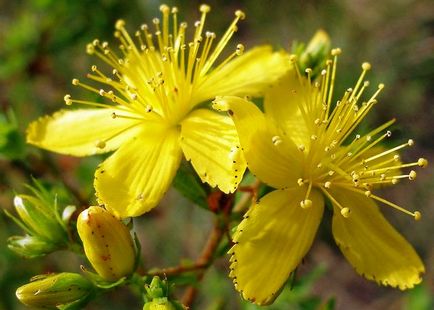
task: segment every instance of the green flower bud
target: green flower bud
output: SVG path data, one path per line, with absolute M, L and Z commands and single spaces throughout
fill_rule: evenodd
M 146 296 L 149 301 L 144 304 L 143 310 L 178 310 L 187 309 L 183 305 L 176 301 L 169 300 L 168 295 L 169 297 L 168 284 L 166 280 L 161 280 L 158 276 L 154 276 L 150 284 L 145 287 L 147 293 Z
M 129 231 L 125 225 L 110 213 L 101 207 L 92 206 L 80 213 L 77 222 L 77 229 L 83 244 L 85 254 L 95 270 L 102 278 L 108 281 L 115 281 L 134 272 L 135 260 L 135 250 L 133 241 Z
M 79 274 L 71 273 L 62 273 L 58 274 L 44 275 L 34 277 L 31 282 L 22 286 L 17 289 L 16 294 L 17 298 L 25 305 L 35 307 L 54 307 L 69 304 L 75 302 L 84 302 L 86 298 L 93 292 L 93 286 L 91 282 Z
M 303 43 L 299 43 L 295 42 L 293 45 L 293 53 L 296 54 L 299 60 L 298 62 L 303 73 L 309 67 L 312 71 L 312 76 L 313 78 L 319 74 L 321 69 L 323 68 L 326 61 L 329 58 L 331 49 L 331 43 L 330 39 L 328 35 L 325 31 L 320 29 L 316 32 L 307 45 L 307 46 Z
M 26 195 L 18 195 L 14 197 L 14 206 L 22 222 L 30 233 L 31 235 L 38 236 L 48 241 L 55 243 L 63 243 L 67 238 L 65 229 L 59 222 L 54 213 L 53 207 L 49 206 L 46 202 L 41 200 L 37 197 Z
M 24 236 L 14 236 L 10 237 L 7 241 L 8 247 L 10 249 L 19 255 L 28 258 L 34 258 L 56 250 L 56 245 L 41 238 L 36 236 L 31 236 L 28 235 Z
M 152 301 L 145 303 L 143 310 L 175 310 L 180 309 L 176 307 L 174 307 L 176 306 L 165 297 L 162 298 L 157 298 L 152 300 Z

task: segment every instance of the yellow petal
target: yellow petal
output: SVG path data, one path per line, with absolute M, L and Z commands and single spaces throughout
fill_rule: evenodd
M 264 89 L 281 76 L 289 69 L 289 59 L 287 54 L 283 52 L 273 52 L 271 46 L 261 46 L 252 49 L 220 68 L 213 71 L 202 80 L 193 95 L 192 102 L 199 103 L 212 98 L 218 95 L 244 95 L 255 96 L 263 93 Z
M 147 132 L 143 132 L 124 144 L 110 157 L 100 165 L 95 173 L 95 180 L 94 184 L 99 201 L 104 204 L 106 208 L 118 217 L 123 218 L 127 217 L 138 216 L 148 211 L 157 205 L 169 187 L 179 165 L 182 153 L 179 144 L 179 132 L 174 130 L 147 127 Z
M 300 207 L 300 201 L 304 199 L 305 191 L 299 188 L 288 190 L 276 190 L 263 197 L 258 204 L 252 207 L 238 227 L 234 237 L 235 245 L 230 252 L 232 256 L 231 273 L 236 289 L 241 292 L 244 298 L 261 305 L 272 303 L 292 271 L 296 268 L 311 246 L 323 213 L 324 203 L 322 196 L 318 191 L 313 190 L 309 198 L 313 201 L 311 208 L 304 209 Z
M 335 190 L 330 193 L 343 206 L 349 208 L 351 212 L 349 218 L 344 218 L 340 213 L 338 208 L 334 205 L 333 228 L 334 238 L 345 256 L 359 274 L 384 285 L 389 285 L 393 287 L 398 287 L 402 290 L 410 288 L 421 282 L 420 274 L 424 272 L 424 266 L 414 249 L 389 223 L 383 216 L 373 200 L 360 194 L 345 190 Z
M 33 122 L 29 126 L 27 130 L 27 142 L 45 149 L 63 154 L 78 156 L 84 156 L 107 152 L 116 149 L 133 135 L 137 133 L 137 126 L 138 122 L 130 119 L 118 118 L 113 119 L 112 114 L 116 110 L 112 109 L 81 109 L 77 110 L 61 110 L 50 116 L 44 116 Z
M 192 112 L 181 124 L 181 146 L 186 157 L 192 164 L 203 182 L 207 182 L 212 186 L 218 186 L 220 190 L 226 193 L 235 191 L 243 175 L 246 168 L 245 160 L 241 150 L 236 130 L 232 120 L 230 118 L 205 109 L 200 109 Z
M 264 97 L 264 108 L 266 116 L 269 117 L 285 131 L 297 145 L 303 145 L 308 148 L 310 141 L 310 131 L 302 114 L 299 108 L 299 105 L 306 106 L 306 98 L 311 95 L 304 91 L 304 87 L 300 82 L 294 69 L 292 69 L 286 73 L 281 79 L 268 89 Z
M 278 131 L 271 123 L 267 123 L 263 113 L 252 103 L 238 97 L 230 96 L 216 98 L 213 107 L 221 111 L 228 111 L 234 121 L 249 169 L 262 181 L 273 187 L 281 189 L 282 188 L 294 186 L 301 175 L 301 158 L 300 153 L 292 141 L 288 137 L 281 134 Z

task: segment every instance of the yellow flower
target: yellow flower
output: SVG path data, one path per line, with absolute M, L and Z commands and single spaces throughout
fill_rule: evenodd
M 90 107 L 90 109 L 62 110 L 51 116 L 45 116 L 29 125 L 26 141 L 42 148 L 64 154 L 84 156 L 116 150 L 114 154 L 101 164 L 95 174 L 95 187 L 99 200 L 114 214 L 119 217 L 138 216 L 148 211 L 158 203 L 170 185 L 183 155 L 190 161 L 202 180 L 213 186 L 217 186 L 225 193 L 234 192 L 246 167 L 244 159 L 238 150 L 239 141 L 232 120 L 207 109 L 201 104 L 219 95 L 259 95 L 264 88 L 287 71 L 288 64 L 287 57 L 283 52 L 274 53 L 269 46 L 259 46 L 243 54 L 244 48 L 241 44 L 225 60 L 219 60 L 223 50 L 237 29 L 237 23 L 244 18 L 244 12 L 235 11 L 235 18 L 221 38 L 217 41 L 215 33 L 204 31 L 206 17 L 211 8 L 206 5 L 200 5 L 201 19 L 194 23 L 194 34 L 191 41 L 187 42 L 187 23 L 178 23 L 178 9 L 161 5 L 162 19 L 153 18 L 153 30 L 145 24 L 131 37 L 126 30 L 122 19 L 116 23 L 115 37 L 120 41 L 119 52 L 112 49 L 107 42 L 93 41 L 87 48 L 88 53 L 96 56 L 113 68 L 110 77 L 94 65 L 88 78 L 101 86 L 92 86 L 75 79 L 71 82 L 107 99 L 111 103 L 104 103 L 72 99 L 70 95 L 65 96 L 66 105 L 79 104 Z
M 403 168 L 427 165 L 427 160 L 422 158 L 412 163 L 401 163 L 397 151 L 413 144 L 413 140 L 386 150 L 376 145 L 392 134 L 386 130 L 394 121 L 390 121 L 362 136 L 354 131 L 366 115 L 377 102 L 377 96 L 384 87 L 381 83 L 373 96 L 364 100 L 362 95 L 369 83 L 365 79 L 365 74 L 371 68 L 367 62 L 362 65 L 363 72 L 353 88 L 347 90 L 341 99 L 332 105 L 337 56 L 341 51 L 335 48 L 332 52 L 333 60 L 329 60 L 317 81 L 311 81 L 311 70 L 307 68 L 305 77 L 299 71 L 296 59 L 292 57 L 294 69 L 265 95 L 264 114 L 252 103 L 240 98 L 232 96 L 217 98 L 213 106 L 219 110 L 227 111 L 233 118 L 249 168 L 259 179 L 275 189 L 264 197 L 248 211 L 233 237 L 235 245 L 231 250 L 231 273 L 236 289 L 241 292 L 244 298 L 261 305 L 273 302 L 290 274 L 296 268 L 311 246 L 323 213 L 325 199 L 329 199 L 333 207 L 332 231 L 335 239 L 342 252 L 358 273 L 381 284 L 405 289 L 410 288 L 421 281 L 420 274 L 424 272 L 423 264 L 411 245 L 391 226 L 378 209 L 376 201 L 413 216 L 417 221 L 421 216 L 419 212 L 411 212 L 373 193 L 380 185 L 394 184 L 403 179 L 413 180 L 417 173 L 412 170 L 407 174 L 400 173 Z

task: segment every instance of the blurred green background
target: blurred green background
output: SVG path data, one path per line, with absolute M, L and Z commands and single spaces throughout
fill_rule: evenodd
M 79 159 L 51 154 L 24 144 L 24 134 L 27 124 L 37 117 L 64 107 L 63 96 L 68 93 L 77 98 L 90 95 L 70 85 L 71 78 L 83 78 L 95 60 L 85 54 L 85 45 L 95 38 L 115 42 L 112 34 L 114 22 L 123 17 L 131 31 L 159 15 L 159 1 L 84 0 L 80 1 L 50 0 L 0 1 L 0 207 L 11 211 L 13 194 L 22 192 L 31 175 L 58 186 L 59 179 L 83 201 L 70 201 L 81 207 L 87 199 L 93 199 L 92 178 L 94 169 L 101 159 L 97 157 Z M 362 61 L 370 61 L 373 67 L 369 77 L 373 84 L 384 82 L 386 86 L 379 103 L 369 119 L 370 124 L 377 125 L 396 116 L 398 125 L 394 127 L 393 142 L 414 138 L 417 145 L 406 151 L 403 157 L 409 160 L 422 156 L 433 162 L 434 156 L 434 38 L 434 1 L 427 0 L 264 1 L 226 1 L 207 1 L 213 7 L 205 28 L 221 35 L 231 20 L 236 9 L 242 9 L 247 15 L 231 44 L 244 43 L 247 48 L 257 44 L 267 43 L 279 48 L 289 49 L 293 40 L 307 41 L 319 27 L 330 33 L 333 46 L 342 48 L 337 81 L 339 90 L 351 87 L 358 76 Z M 358 276 L 342 256 L 332 240 L 328 220 L 324 221 L 316 241 L 297 274 L 299 278 L 293 291 L 286 290 L 271 309 L 326 309 L 333 301 L 336 309 L 432 309 L 434 286 L 434 176 L 432 167 L 419 172 L 417 180 L 411 184 L 406 182 L 384 191 L 384 195 L 408 208 L 422 211 L 423 219 L 417 223 L 403 214 L 383 208 L 389 219 L 411 242 L 422 256 L 427 268 L 423 284 L 407 292 L 381 287 Z M 193 206 L 173 190 L 167 195 L 161 206 L 137 223 L 146 267 L 162 267 L 176 265 L 183 259 L 196 259 L 212 224 L 212 214 Z M 69 253 L 57 252 L 45 258 L 26 260 L 17 257 L 6 248 L 6 240 L 10 235 L 22 233 L 1 211 L 0 216 L 0 310 L 24 309 L 15 299 L 15 289 L 35 274 L 58 271 L 78 271 L 82 261 Z M 228 270 L 227 257 L 223 257 L 207 274 L 194 309 L 257 309 L 240 300 L 227 276 Z M 88 309 L 141 309 L 134 297 L 127 290 L 109 295 L 109 302 L 102 298 L 89 304 Z M 199 15 L 197 1 L 165 1 L 169 5 L 178 5 L 181 17 L 191 24 Z

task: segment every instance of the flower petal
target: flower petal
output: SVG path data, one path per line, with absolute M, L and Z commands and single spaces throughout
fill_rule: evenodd
M 95 180 L 94 185 L 99 201 L 104 204 L 106 208 L 118 217 L 122 218 L 141 215 L 156 206 L 169 187 L 179 165 L 182 153 L 179 144 L 179 131 L 147 127 L 148 132 L 143 132 L 121 146 L 116 152 L 100 165 L 95 173 Z
M 285 131 L 297 145 L 304 145 L 307 147 L 310 143 L 310 132 L 305 120 L 300 110 L 299 105 L 306 105 L 306 99 L 309 95 L 303 91 L 304 87 L 300 82 L 295 70 L 292 69 L 268 89 L 267 90 L 264 97 L 264 108 L 266 116 L 269 117 Z
M 181 146 L 188 161 L 189 159 L 203 182 L 207 182 L 212 186 L 218 186 L 223 192 L 227 193 L 235 191 L 243 175 L 246 168 L 245 160 L 240 149 L 239 141 L 235 127 L 232 120 L 230 118 L 205 109 L 200 109 L 192 112 L 181 124 Z
M 284 52 L 273 52 L 271 46 L 261 46 L 252 49 L 220 68 L 211 71 L 200 83 L 197 89 L 194 91 L 192 101 L 198 103 L 211 99 L 218 95 L 246 95 L 255 96 L 261 94 L 267 86 L 285 73 L 289 68 L 289 56 Z
M 414 249 L 389 223 L 383 216 L 373 200 L 363 195 L 346 190 L 338 189 L 331 192 L 332 196 L 343 206 L 350 208 L 351 212 L 349 218 L 344 218 L 340 213 L 336 205 L 334 206 L 333 227 L 334 238 L 345 256 L 359 274 L 384 285 L 389 285 L 393 287 L 398 287 L 402 290 L 410 288 L 421 282 L 420 274 L 424 272 L 424 266 Z
M 238 97 L 231 96 L 217 97 L 213 105 L 214 108 L 221 111 L 228 111 L 234 121 L 247 163 L 250 170 L 262 181 L 273 187 L 278 188 L 292 187 L 300 177 L 302 166 L 300 153 L 292 141 L 292 140 L 280 134 L 276 128 L 271 123 L 267 123 L 263 113 L 252 103 Z M 280 143 L 273 143 L 274 139 L 280 139 Z
M 63 154 L 78 156 L 84 156 L 107 152 L 116 149 L 133 135 L 137 133 L 137 129 L 138 121 L 129 119 L 119 118 L 113 119 L 112 114 L 117 110 L 111 109 L 80 109 L 78 110 L 61 110 L 50 116 L 44 116 L 31 123 L 27 129 L 27 142 L 45 149 Z M 106 141 L 104 147 L 96 147 L 99 141 Z
M 240 223 L 234 236 L 235 246 L 230 250 L 231 256 L 231 273 L 236 289 L 241 292 L 244 298 L 252 301 L 260 305 L 268 304 L 274 301 L 290 274 L 296 268 L 311 246 L 323 213 L 324 203 L 322 196 L 318 191 L 313 190 L 309 198 L 313 203 L 309 209 L 300 208 L 300 201 L 304 199 L 305 191 L 298 187 L 290 190 L 276 190 L 263 197 L 258 204 L 252 207 L 245 216 L 244 220 Z

